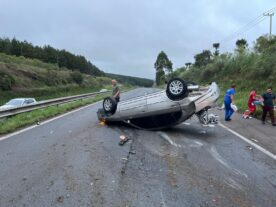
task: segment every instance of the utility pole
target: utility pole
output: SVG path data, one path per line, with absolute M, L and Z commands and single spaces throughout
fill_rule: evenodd
M 274 13 L 268 13 L 270 12 L 262 14 L 265 16 L 269 16 L 270 18 L 270 24 L 269 35 L 270 40 L 272 36 L 272 15 L 273 17 Z

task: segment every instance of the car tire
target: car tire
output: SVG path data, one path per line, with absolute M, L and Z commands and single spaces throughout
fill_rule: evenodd
M 105 99 L 104 97 L 103 104 L 103 110 L 104 110 L 106 114 L 114 114 L 117 108 L 117 104 L 116 100 L 112 97 L 106 97 Z
M 166 90 L 166 95 L 167 93 L 168 98 L 175 101 L 175 100 L 179 100 L 183 99 L 188 96 L 188 90 L 186 82 L 180 78 L 173 78 L 168 82 Z

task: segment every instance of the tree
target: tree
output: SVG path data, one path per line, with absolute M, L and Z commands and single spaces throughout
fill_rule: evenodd
M 214 55 L 217 56 L 219 55 L 219 50 L 218 49 L 220 45 L 220 43 L 213 43 L 213 46 L 215 49 Z
M 195 65 L 196 67 L 200 67 L 205 66 L 209 63 L 211 62 L 211 58 L 212 54 L 211 54 L 210 50 L 203 50 L 202 52 L 194 56 L 195 60 L 194 66 Z
M 248 44 L 246 40 L 244 39 L 240 39 L 236 41 L 236 48 L 237 46 L 236 51 L 241 54 L 241 53 L 245 53 L 244 52 L 248 46 Z
M 11 55 L 13 55 L 20 56 L 22 52 L 22 48 L 20 42 L 14 38 L 13 38 L 11 42 Z
M 156 70 L 156 84 L 159 85 L 160 85 L 165 78 L 165 72 L 170 73 L 171 73 L 173 69 L 172 68 L 172 62 L 170 61 L 165 53 L 166 52 L 161 51 L 158 55 L 155 63 L 154 66 Z
M 273 45 L 276 44 L 276 37 L 274 34 L 270 39 L 268 35 L 264 36 L 261 36 L 257 39 L 255 44 L 254 47 L 254 48 L 256 52 L 261 53 L 263 52 Z
M 190 67 L 192 63 L 190 62 L 186 62 L 188 63 L 185 63 L 186 68 L 189 68 Z

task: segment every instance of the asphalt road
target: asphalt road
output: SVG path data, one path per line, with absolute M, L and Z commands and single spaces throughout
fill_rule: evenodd
M 193 206 L 206 207 L 213 206 L 234 207 L 238 206 L 245 207 L 259 206 L 276 207 L 276 161 L 257 149 L 253 149 L 245 142 L 230 132 L 219 126 L 212 128 L 204 128 L 193 118 L 178 126 L 163 131 L 153 131 L 139 130 L 120 124 L 108 126 L 99 124 L 96 113 L 101 104 L 97 103 L 60 118 L 44 123 L 16 135 L 0 139 L 0 206 L 24 206 L 28 207 L 37 206 L 101 206 L 130 207 L 134 206 L 149 207 Z M 137 89 L 123 95 L 122 99 L 143 94 L 152 89 Z M 131 140 L 123 146 L 118 145 L 120 135 L 127 135 Z

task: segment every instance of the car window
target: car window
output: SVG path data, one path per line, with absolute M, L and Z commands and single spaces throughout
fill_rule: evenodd
M 23 100 L 14 99 L 10 100 L 7 104 L 6 102 L 6 105 L 18 106 L 21 106 L 23 102 Z
M 32 99 L 29 99 L 24 101 L 24 105 L 31 104 L 34 102 Z

